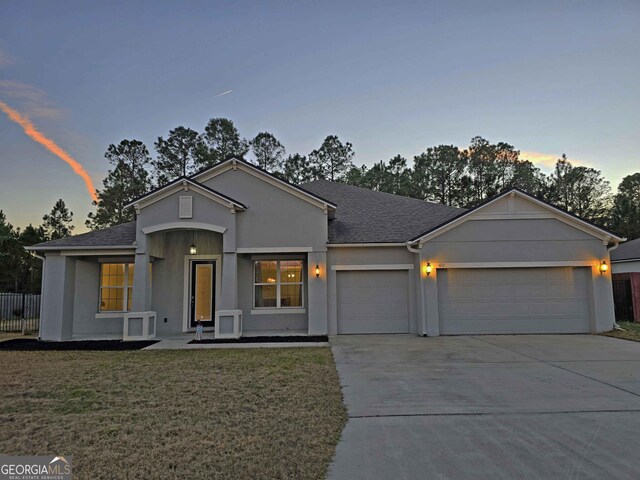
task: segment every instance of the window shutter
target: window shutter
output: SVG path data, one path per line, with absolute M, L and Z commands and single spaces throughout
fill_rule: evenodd
M 193 207 L 192 209 L 193 201 L 192 203 L 193 197 L 191 196 L 180 196 L 179 201 L 179 218 L 192 218 L 192 213 Z

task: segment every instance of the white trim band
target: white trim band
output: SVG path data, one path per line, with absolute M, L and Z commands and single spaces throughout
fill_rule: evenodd
M 376 265 L 335 265 L 331 266 L 331 270 L 338 271 L 344 271 L 367 270 L 414 270 L 414 264 L 378 264 Z
M 241 247 L 236 249 L 236 253 L 241 254 L 249 254 L 272 253 L 295 253 L 312 252 L 314 248 L 310 247 Z

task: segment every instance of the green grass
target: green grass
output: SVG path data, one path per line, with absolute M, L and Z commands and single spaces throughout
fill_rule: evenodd
M 9 455 L 73 455 L 75 479 L 123 478 L 188 478 L 197 479 L 324 478 L 346 419 L 340 388 L 330 348 L 301 348 L 297 349 L 249 349 L 174 351 L 94 352 L 0 352 L 0 452 Z
M 640 323 L 628 322 L 618 322 L 618 325 L 625 330 L 614 330 L 610 332 L 603 333 L 603 335 L 618 338 L 635 341 L 640 341 Z

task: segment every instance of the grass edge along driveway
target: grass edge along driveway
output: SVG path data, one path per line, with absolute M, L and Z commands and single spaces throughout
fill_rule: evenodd
M 347 417 L 330 348 L 255 349 L 107 352 L 0 352 L 0 453 L 7 455 L 73 455 L 74 478 L 223 478 L 246 479 L 269 478 L 324 478 Z

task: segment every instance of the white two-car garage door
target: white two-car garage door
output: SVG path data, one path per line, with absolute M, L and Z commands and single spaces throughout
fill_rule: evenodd
M 443 269 L 437 272 L 440 334 L 486 334 L 533 333 L 589 333 L 589 283 L 590 268 L 557 267 L 552 268 Z
M 361 271 L 337 271 L 337 298 L 338 334 L 393 333 L 409 333 L 409 303 L 408 272 L 404 270 L 365 270 Z

